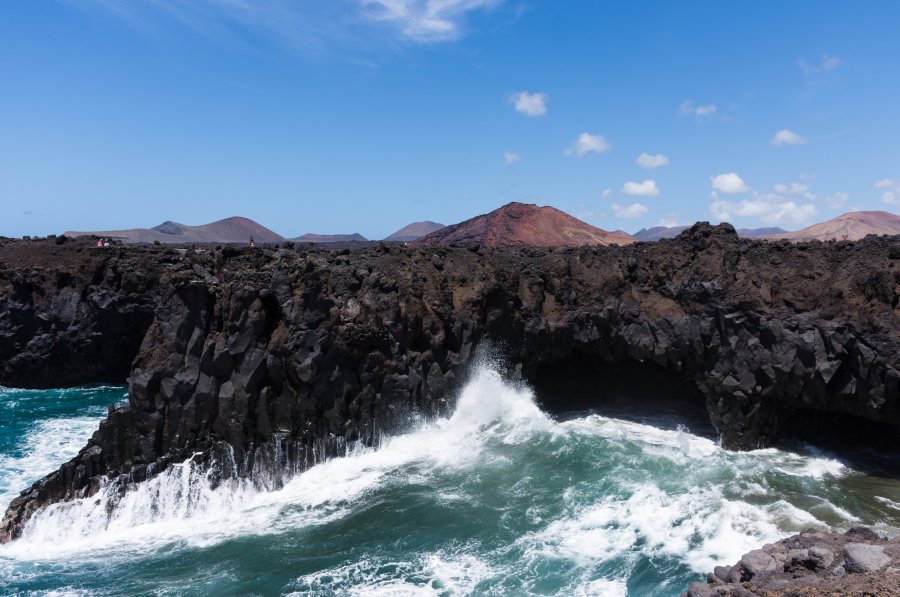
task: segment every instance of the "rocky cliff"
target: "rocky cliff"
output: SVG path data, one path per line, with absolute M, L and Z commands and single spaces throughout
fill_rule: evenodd
M 86 258 L 74 308 L 90 314 L 93 296 L 104 289 L 124 305 L 155 305 L 150 326 L 133 325 L 122 336 L 140 343 L 129 372 L 129 406 L 112 411 L 80 455 L 27 490 L 9 506 L 0 528 L 4 541 L 16 536 L 33 512 L 50 503 L 91 494 L 105 484 L 138 482 L 199 451 L 221 476 L 241 475 L 275 487 L 281 471 L 296 470 L 355 441 L 374 442 L 380 433 L 404 425 L 410 413 L 436 414 L 447 410 L 479 346 L 489 341 L 502 353 L 511 375 L 545 383 L 574 362 L 584 385 L 594 387 L 593 400 L 603 400 L 603 385 L 631 375 L 652 375 L 667 382 L 659 390 L 704 402 L 724 445 L 737 450 L 765 446 L 785 435 L 817 439 L 852 436 L 892 438 L 900 424 L 899 238 L 872 238 L 853 243 L 764 243 L 739 239 L 731 227 L 698 224 L 677 238 L 648 245 L 562 249 L 411 248 L 387 244 L 353 251 L 301 248 L 186 250 L 133 248 Z M 35 342 L 31 329 L 42 330 L 40 346 L 67 343 L 63 324 L 42 324 L 23 330 L 16 321 L 64 321 L 51 297 L 60 295 L 56 278 L 80 267 L 78 261 L 34 267 L 36 274 L 0 267 L 0 297 L 17 308 L 0 311 L 0 330 L 19 347 Z M 3 382 L 16 385 L 59 385 L 89 381 L 97 376 L 54 378 L 52 373 L 38 374 L 39 384 L 23 373 L 10 373 Z M 82 351 L 59 352 L 63 370 L 78 370 L 84 362 Z M 26 371 L 7 350 L 2 371 Z M 549 406 L 565 411 L 567 399 L 557 397 Z M 132 275 L 145 282 L 132 287 L 121 283 Z
M 160 274 L 167 261 L 176 262 L 180 253 L 151 247 L 136 251 L 119 247 L 97 248 L 92 240 L 71 241 L 60 239 L 13 241 L 0 239 L 0 385 L 35 388 L 45 388 L 124 380 L 130 371 L 132 361 L 151 322 L 159 299 Z

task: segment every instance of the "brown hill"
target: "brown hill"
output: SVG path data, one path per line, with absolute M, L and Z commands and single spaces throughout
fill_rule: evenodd
M 400 242 L 410 242 L 431 233 L 444 228 L 443 224 L 430 221 L 421 221 L 412 223 L 402 228 L 384 239 L 385 241 Z
M 358 233 L 348 234 L 339 234 L 329 235 L 309 233 L 290 239 L 291 240 L 299 242 L 324 243 L 358 242 L 368 242 L 368 239 Z
M 418 239 L 413 244 L 420 245 L 436 244 L 443 245 L 460 245 L 475 243 L 490 247 L 513 246 L 543 246 L 566 247 L 589 245 L 629 244 L 636 241 L 631 237 L 606 231 L 592 226 L 552 207 L 512 202 L 494 211 L 439 230 Z
M 285 240 L 280 235 L 248 218 L 238 217 L 232 217 L 203 225 L 191 226 L 169 221 L 152 228 L 137 228 L 133 229 L 89 232 L 67 231 L 63 235 L 73 237 L 91 235 L 121 240 L 128 244 L 158 242 L 175 244 L 190 243 L 247 243 L 252 236 L 256 243 L 276 243 Z
M 769 240 L 786 239 L 794 241 L 824 240 L 859 240 L 870 234 L 881 235 L 895 235 L 900 234 L 900 216 L 885 211 L 858 211 L 849 212 L 828 221 L 812 225 L 798 231 L 766 235 L 760 238 Z

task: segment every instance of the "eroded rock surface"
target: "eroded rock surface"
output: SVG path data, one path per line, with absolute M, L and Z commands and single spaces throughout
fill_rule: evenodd
M 147 326 L 131 325 L 116 338 L 101 330 L 87 339 L 123 341 L 120 358 L 131 358 L 128 406 L 112 411 L 79 455 L 25 491 L 9 507 L 0 526 L 0 540 L 16 536 L 33 512 L 48 504 L 93 494 L 107 478 L 124 486 L 152 476 L 200 451 L 210 463 L 225 452 L 231 465 L 219 473 L 257 479 L 266 486 L 278 486 L 280 474 L 341 451 L 349 441 L 373 442 L 380 432 L 401 429 L 412 413 L 431 415 L 446 412 L 479 347 L 489 341 L 502 351 L 510 374 L 531 378 L 540 367 L 586 356 L 630 372 L 652 367 L 684 383 L 705 407 L 724 445 L 738 450 L 765 446 L 783 436 L 890 438 L 900 425 L 898 316 L 900 237 L 870 238 L 856 243 L 765 243 L 738 239 L 731 227 L 699 224 L 675 239 L 617 247 L 495 249 L 383 245 L 359 250 L 331 250 L 289 245 L 273 248 L 129 248 L 68 261 L 0 267 L 0 295 L 7 306 L 0 314 L 0 367 L 10 385 L 61 385 L 93 380 L 91 376 L 55 378 L 52 372 L 31 379 L 16 357 L 25 346 L 33 364 L 48 354 L 34 338 L 64 347 L 69 323 L 46 297 L 68 296 L 77 311 L 91 314 L 92 297 L 102 290 L 116 298 L 110 304 L 152 305 L 155 314 Z M 80 370 L 93 345 L 85 341 L 60 358 L 60 370 Z M 53 289 L 57 276 L 76 271 L 85 258 L 91 282 Z M 0 248 L 0 261 L 12 262 L 8 245 Z M 128 354 L 128 342 L 138 343 L 141 349 Z M 132 276 L 143 282 L 126 287 Z
M 842 534 L 823 533 L 809 530 L 746 554 L 732 566 L 720 566 L 708 575 L 707 583 L 693 582 L 683 597 L 807 596 L 812 597 L 840 595 L 845 596 L 872 596 L 887 597 L 900 595 L 900 538 L 886 539 L 865 528 L 856 528 Z

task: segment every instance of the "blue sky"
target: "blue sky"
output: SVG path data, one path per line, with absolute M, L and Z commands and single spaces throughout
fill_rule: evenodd
M 285 235 L 356 232 L 378 239 L 415 220 L 455 223 L 514 200 L 555 206 L 604 229 L 633 231 L 653 225 L 727 220 L 739 226 L 779 225 L 790 230 L 855 209 L 900 211 L 900 2 L 793 1 L 789 2 L 520 0 L 31 0 L 0 4 L 0 235 L 17 236 L 156 225 L 169 219 L 192 225 L 243 214 Z

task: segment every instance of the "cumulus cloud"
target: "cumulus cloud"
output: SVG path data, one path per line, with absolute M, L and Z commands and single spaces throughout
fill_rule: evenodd
M 798 65 L 806 75 L 810 75 L 832 71 L 841 66 L 843 62 L 840 57 L 823 54 L 818 62 L 810 62 L 802 58 L 798 60 Z
M 623 189 L 623 193 L 630 196 L 651 197 L 655 197 L 659 195 L 659 189 L 653 179 L 646 179 L 641 182 L 625 182 Z
M 812 201 L 822 203 L 832 209 L 836 209 L 844 205 L 849 199 L 849 194 L 843 192 L 839 192 L 828 195 L 819 195 L 811 190 L 811 185 L 807 182 L 792 182 L 787 184 L 781 183 L 776 184 L 772 187 L 775 194 L 785 198 L 789 197 L 795 200 L 801 200 Z M 815 177 L 805 176 L 800 176 L 801 180 L 811 180 Z M 774 195 L 769 195 L 769 197 L 774 197 Z
M 517 153 L 507 151 L 503 153 L 504 165 L 511 165 L 521 160 L 521 155 Z
M 612 196 L 614 192 L 612 188 L 606 188 L 602 193 L 602 197 L 604 198 L 608 198 Z
M 779 183 L 772 186 L 774 192 L 762 193 L 748 188 L 738 179 L 720 179 L 719 189 L 713 191 L 710 212 L 713 217 L 721 221 L 726 221 L 736 217 L 755 218 L 768 225 L 793 224 L 809 224 L 820 209 L 816 206 L 823 205 L 830 209 L 842 208 L 850 198 L 849 193 L 839 192 L 828 195 L 820 195 L 813 192 L 808 182 Z M 739 187 L 750 193 L 750 197 L 739 201 L 724 200 L 719 197 L 719 192 L 727 193 L 726 189 L 734 189 Z M 809 181 L 814 177 L 806 176 L 804 180 Z M 714 188 L 716 184 L 714 176 Z
M 793 200 L 786 200 L 778 195 L 765 196 L 761 195 L 753 198 L 736 202 L 714 199 L 711 204 L 710 211 L 715 218 L 721 221 L 730 220 L 734 217 L 754 217 L 769 225 L 784 224 L 806 224 L 817 212 L 816 206 L 810 203 L 799 204 Z
M 749 189 L 738 174 L 732 172 L 721 174 L 711 177 L 711 181 L 714 191 L 726 194 L 737 194 L 747 192 Z
M 808 138 L 800 135 L 788 129 L 781 129 L 774 134 L 770 141 L 771 144 L 776 146 L 793 145 L 800 145 L 808 142 Z
M 844 192 L 838 192 L 831 195 L 825 196 L 821 198 L 829 208 L 834 209 L 840 208 L 848 201 L 850 197 L 848 193 Z
M 388 23 L 396 27 L 405 38 L 419 42 L 438 42 L 456 39 L 461 36 L 465 15 L 474 10 L 490 8 L 501 4 L 503 0 L 360 0 L 360 4 L 366 11 L 366 16 L 373 20 Z
M 894 180 L 889 178 L 885 178 L 873 183 L 873 187 L 880 189 L 890 189 L 881 194 L 881 201 L 886 204 L 894 206 L 900 205 L 900 182 Z
M 514 93 L 509 96 L 509 101 L 514 107 L 516 111 L 522 114 L 533 117 L 546 115 L 548 96 L 543 93 L 532 93 L 524 91 Z
M 653 155 L 645 152 L 640 154 L 636 159 L 636 163 L 642 167 L 648 169 L 653 169 L 671 164 L 669 158 L 663 154 L 657 154 Z
M 585 132 L 580 134 L 576 140 L 573 146 L 565 150 L 565 155 L 577 157 L 582 157 L 590 153 L 602 153 L 611 149 L 611 145 L 601 134 L 593 134 Z
M 657 223 L 657 225 L 669 228 L 678 226 L 679 224 L 677 219 L 673 218 L 661 218 Z
M 645 205 L 638 203 L 633 203 L 627 206 L 623 206 L 618 204 L 612 204 L 612 209 L 616 217 L 624 219 L 631 219 L 640 217 L 647 213 L 648 209 Z
M 704 104 L 700 105 L 692 100 L 684 100 L 679 107 L 679 113 L 685 116 L 693 116 L 699 121 L 700 121 L 715 114 L 717 110 L 716 104 Z
M 777 184 L 773 185 L 773 189 L 776 193 L 796 195 L 808 195 L 809 193 L 810 185 L 796 182 L 793 182 L 789 184 Z

